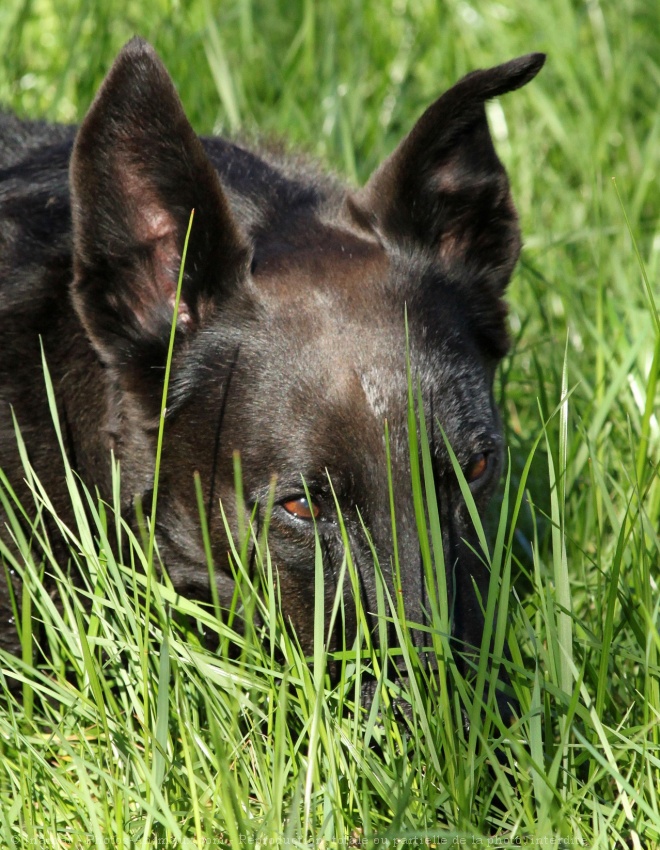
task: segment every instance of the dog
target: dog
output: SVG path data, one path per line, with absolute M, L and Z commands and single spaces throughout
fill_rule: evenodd
M 424 623 L 429 606 L 410 478 L 407 355 L 413 384 L 420 387 L 430 440 L 456 646 L 479 647 L 489 578 L 445 442 L 451 444 L 480 511 L 498 487 L 504 445 L 492 389 L 496 367 L 509 348 L 503 296 L 520 251 L 520 231 L 507 177 L 493 147 L 484 102 L 520 87 L 537 75 L 545 56 L 535 53 L 464 77 L 426 110 L 410 132 L 361 189 L 351 189 L 298 158 L 251 149 L 221 138 L 200 138 L 193 132 L 167 71 L 151 46 L 135 37 L 119 54 L 79 129 L 0 117 L 0 466 L 26 505 L 30 501 L 15 437 L 14 416 L 32 465 L 62 520 L 73 523 L 61 455 L 44 387 L 42 348 L 49 367 L 68 461 L 80 478 L 109 502 L 112 497 L 111 456 L 120 460 L 123 512 L 130 518 L 136 496 L 149 510 L 165 367 L 172 324 L 176 325 L 160 472 L 156 533 L 159 552 L 177 592 L 202 601 L 212 599 L 193 476 L 198 472 L 205 499 L 219 600 L 228 605 L 234 589 L 223 512 L 234 533 L 265 505 L 274 486 L 268 541 L 284 616 L 307 654 L 313 648 L 315 535 L 323 551 L 327 611 L 331 610 L 344 553 L 338 506 L 356 567 L 364 609 L 372 617 L 377 610 L 374 551 L 392 595 L 400 594 L 407 622 Z M 19 652 L 9 581 L 0 589 L 0 647 Z M 396 587 L 385 422 L 387 426 L 400 573 Z M 195 210 L 178 304 L 175 295 L 191 210 Z M 234 455 L 240 455 L 244 506 L 236 502 Z M 348 605 L 342 637 L 350 642 L 356 626 Z

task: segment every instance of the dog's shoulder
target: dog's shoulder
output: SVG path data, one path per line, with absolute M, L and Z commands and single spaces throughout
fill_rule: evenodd
M 24 120 L 8 112 L 0 112 L 0 314 L 15 317 L 17 310 L 26 311 L 42 303 L 50 287 L 48 283 L 49 271 L 64 269 L 62 281 L 69 275 L 71 234 L 68 168 L 76 127 Z
M 44 160 L 44 154 L 52 169 L 53 161 L 53 153 L 59 149 L 70 154 L 76 130 L 76 126 L 21 119 L 11 112 L 0 109 L 0 169 L 15 168 L 23 163 L 27 164 L 33 160 Z

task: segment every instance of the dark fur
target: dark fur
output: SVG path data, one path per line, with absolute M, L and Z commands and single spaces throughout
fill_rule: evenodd
M 292 160 L 278 160 L 217 138 L 200 140 L 191 129 L 166 71 L 152 49 L 136 38 L 122 50 L 79 130 L 0 117 L 0 465 L 27 501 L 10 412 L 14 411 L 35 468 L 62 517 L 71 520 L 62 465 L 45 399 L 40 350 L 41 337 L 54 383 L 70 460 L 82 479 L 110 498 L 110 448 L 121 461 L 123 496 L 127 517 L 136 494 L 149 504 L 164 367 L 182 246 L 191 208 L 195 214 L 179 314 L 158 506 L 157 544 L 178 590 L 203 600 L 210 596 L 192 477 L 198 470 L 211 508 L 210 524 L 221 600 L 229 601 L 232 589 L 218 499 L 237 528 L 232 452 L 240 452 L 247 511 L 267 498 L 272 475 L 278 477 L 269 540 L 285 612 L 307 651 L 313 639 L 314 524 L 289 514 L 283 504 L 303 494 L 302 477 L 321 511 L 317 522 L 325 554 L 327 599 L 332 600 L 343 551 L 328 476 L 343 510 L 367 610 L 376 611 L 373 559 L 359 517 L 367 526 L 385 572 L 390 579 L 392 543 L 383 420 L 389 421 L 403 598 L 408 619 L 423 622 L 426 601 L 410 482 L 407 422 L 404 310 L 408 313 L 412 370 L 421 384 L 429 421 L 440 421 L 464 469 L 482 452 L 489 458 L 486 473 L 471 486 L 481 508 L 497 487 L 503 444 L 492 394 L 493 373 L 508 344 L 502 296 L 519 253 L 519 230 L 506 175 L 492 145 L 483 103 L 533 79 L 544 59 L 538 53 L 466 77 L 435 102 L 362 190 L 352 191 Z M 484 624 L 473 580 L 485 597 L 489 575 L 470 549 L 478 547 L 439 431 L 433 426 L 434 461 L 457 640 L 477 646 Z M 6 589 L 0 591 L 0 646 L 17 650 Z

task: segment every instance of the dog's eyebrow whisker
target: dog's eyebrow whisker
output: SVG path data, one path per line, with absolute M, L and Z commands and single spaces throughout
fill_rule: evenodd
M 209 494 L 207 506 L 207 517 L 211 520 L 213 516 L 213 510 L 220 449 L 220 439 L 228 401 L 232 378 L 238 362 L 240 346 L 236 346 L 233 356 L 226 373 L 226 376 L 216 421 L 211 466 L 209 488 Z

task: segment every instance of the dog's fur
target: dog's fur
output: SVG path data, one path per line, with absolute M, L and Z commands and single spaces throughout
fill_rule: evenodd
M 266 502 L 273 475 L 277 483 L 268 539 L 284 610 L 306 651 L 313 641 L 314 525 L 304 511 L 314 512 L 323 548 L 327 600 L 333 599 L 343 550 L 330 481 L 343 514 L 367 612 L 376 612 L 373 556 L 363 523 L 390 583 L 393 550 L 384 425 L 389 427 L 402 593 L 407 619 L 423 623 L 427 604 L 412 497 L 408 446 L 405 311 L 413 378 L 421 386 L 429 424 L 456 638 L 464 644 L 479 645 L 488 579 L 442 436 L 444 428 L 482 509 L 498 484 L 503 444 L 491 389 L 496 365 L 508 349 L 503 293 L 520 251 L 519 229 L 506 175 L 491 143 L 484 101 L 517 88 L 534 78 L 545 58 L 537 53 L 467 76 L 434 103 L 363 188 L 354 192 L 294 159 L 257 153 L 219 138 L 201 139 L 192 131 L 164 65 L 147 44 L 136 38 L 122 50 L 79 129 L 0 119 L 0 466 L 28 504 L 12 421 L 14 412 L 32 463 L 62 518 L 72 521 L 61 459 L 45 395 L 40 339 L 50 368 L 69 460 L 83 480 L 111 499 L 111 449 L 121 462 L 122 492 L 127 518 L 136 494 L 149 507 L 165 363 L 183 242 L 192 208 L 195 212 L 178 315 L 157 516 L 157 542 L 173 584 L 183 593 L 206 600 L 210 593 L 192 476 L 199 471 L 207 503 L 220 600 L 228 603 L 233 589 L 219 499 L 234 530 L 238 525 L 232 453 L 240 452 L 246 513 Z M 17 650 L 7 587 L 0 590 L 0 646 Z M 306 505 L 303 479 L 313 502 Z

